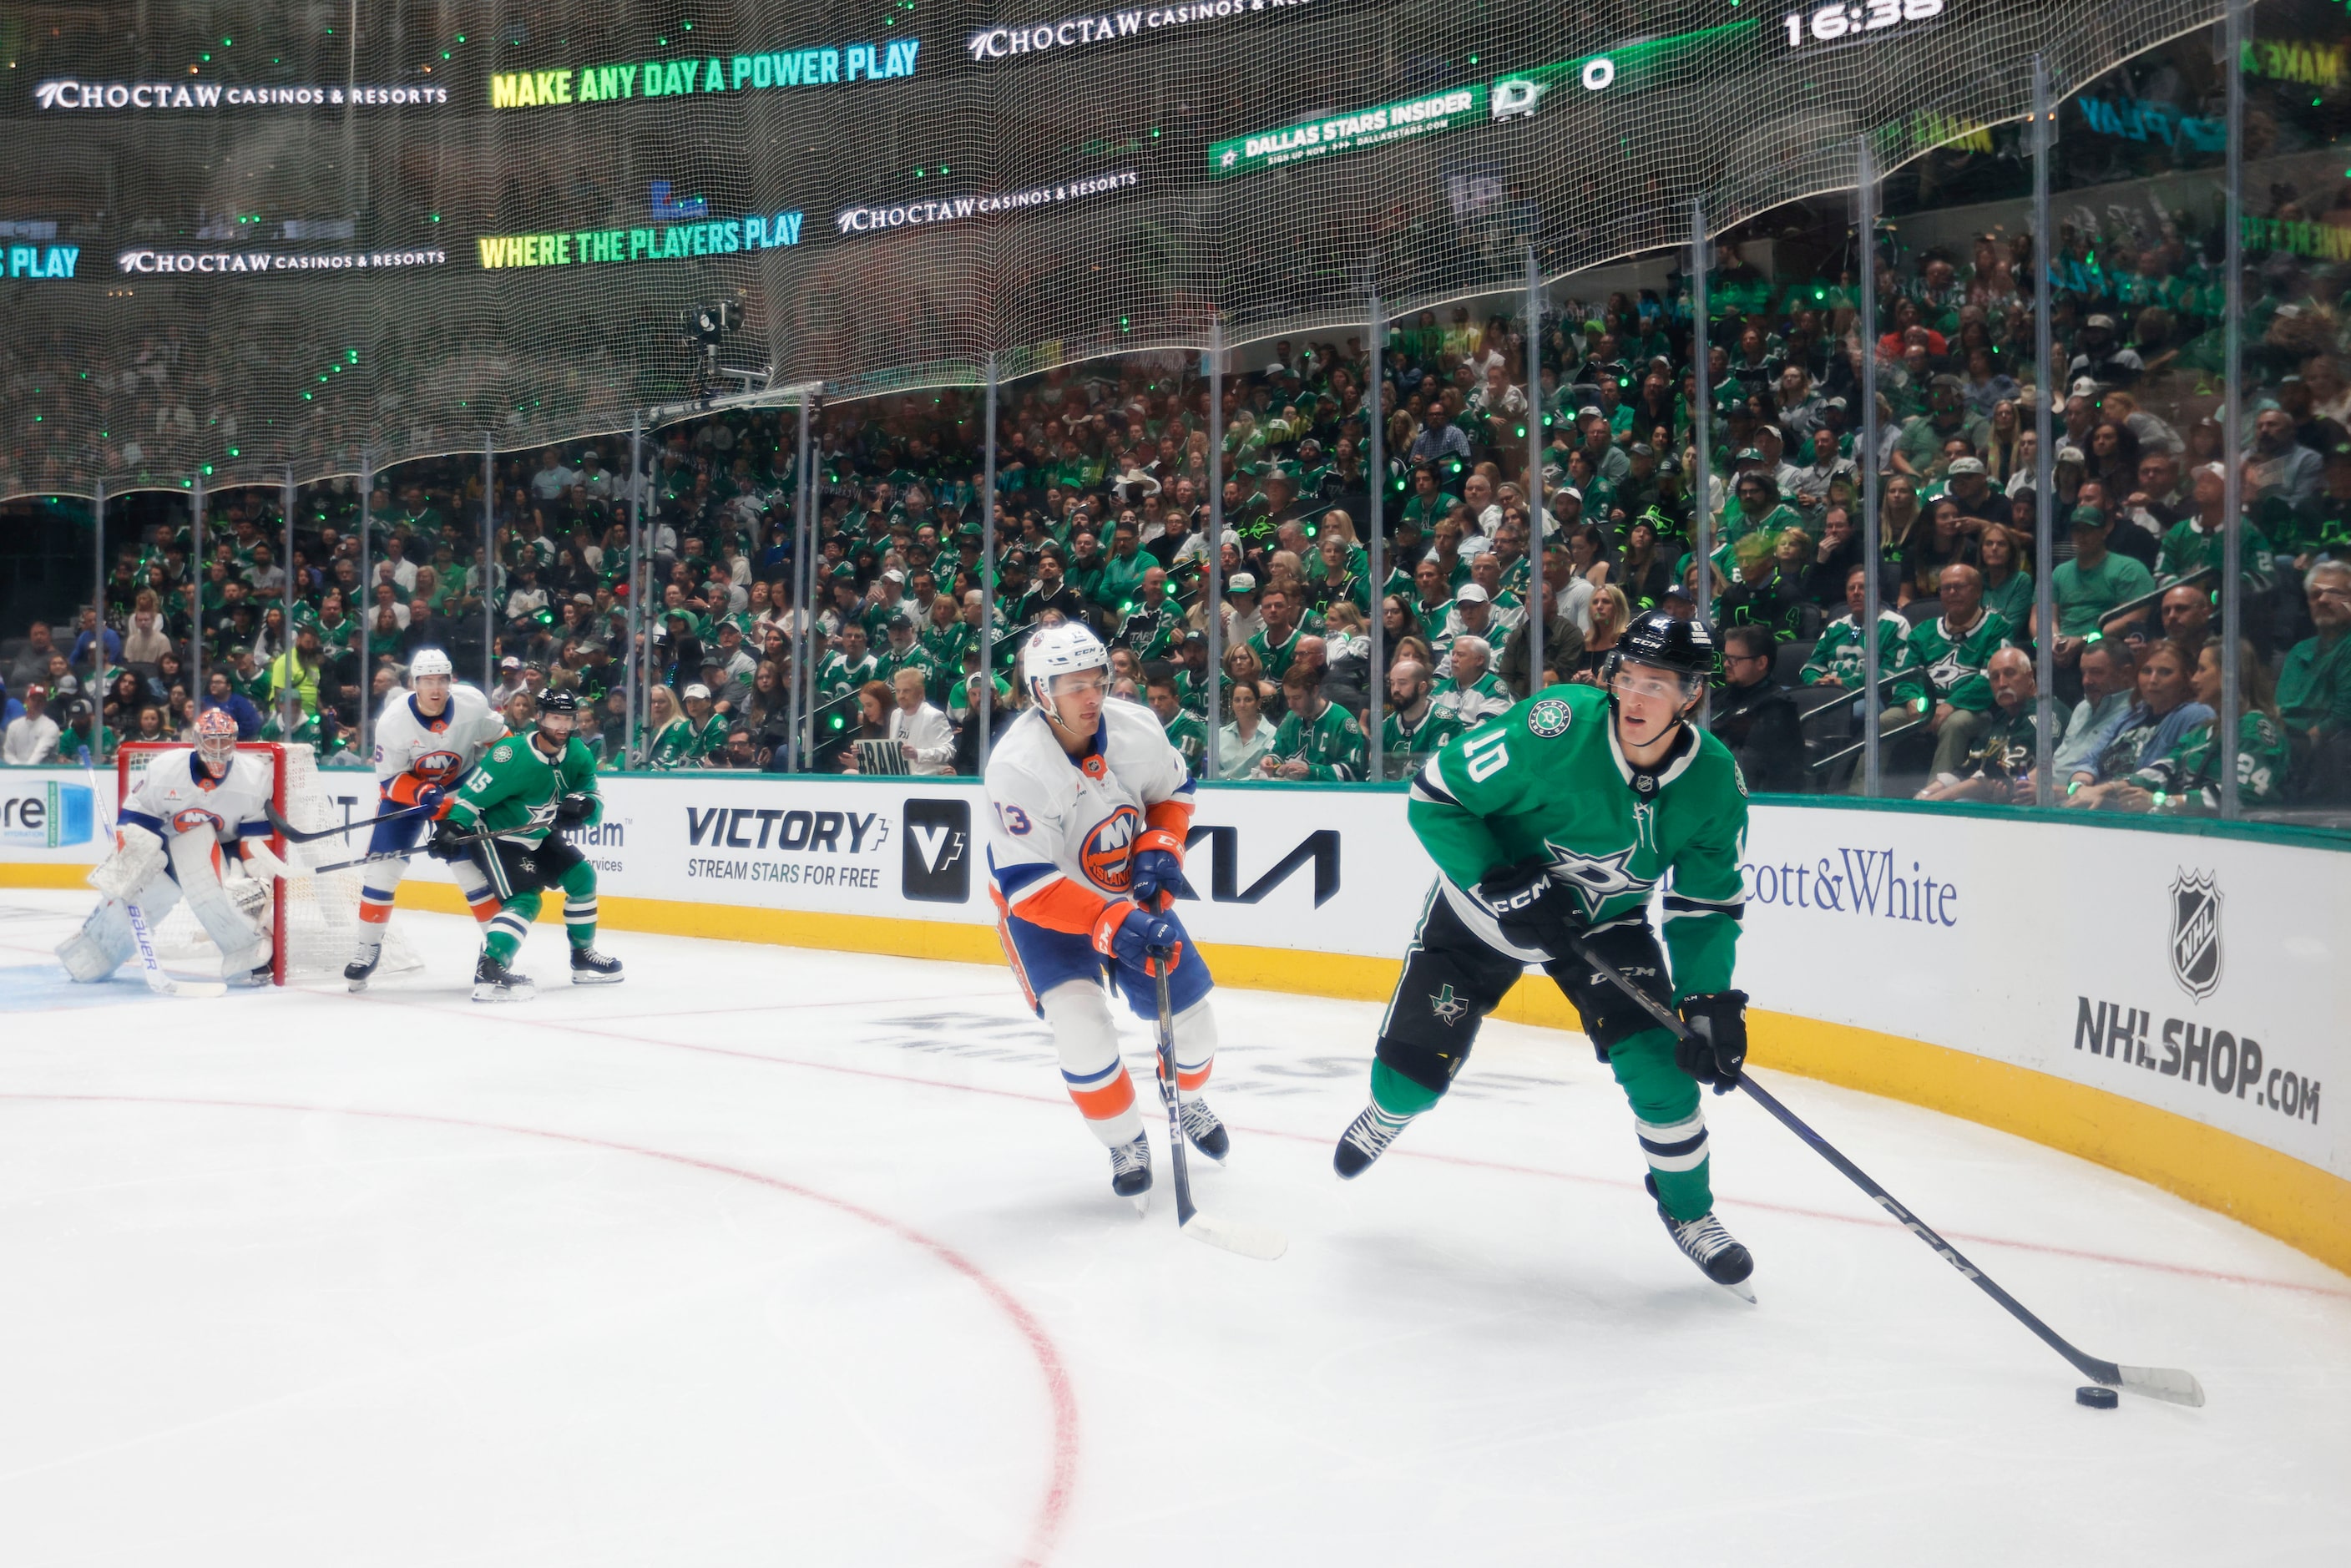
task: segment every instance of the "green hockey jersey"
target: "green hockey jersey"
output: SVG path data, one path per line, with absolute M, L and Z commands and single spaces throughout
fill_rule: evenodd
M 1857 690 L 1865 685 L 1865 646 L 1856 618 L 1850 612 L 1827 624 L 1800 674 L 1803 683 L 1812 685 L 1826 675 L 1846 689 Z M 1891 609 L 1880 610 L 1879 656 L 1881 678 L 1892 677 L 1910 669 L 1917 661 L 1911 644 L 1911 629 L 1906 618 Z
M 1285 718 L 1276 733 L 1269 756 L 1278 763 L 1305 762 L 1309 780 L 1348 783 L 1364 779 L 1367 768 L 1366 739 L 1360 725 L 1336 703 L 1327 703 L 1320 716 L 1309 723 L 1294 712 Z
M 1607 694 L 1595 686 L 1555 685 L 1445 746 L 1413 780 L 1408 822 L 1439 869 L 1444 895 L 1476 930 L 1493 926 L 1492 916 L 1469 891 L 1492 871 L 1532 857 L 1549 861 L 1553 877 L 1572 887 L 1585 926 L 1641 915 L 1658 885 L 1665 884 L 1663 926 L 1677 996 L 1722 991 L 1730 986 L 1744 897 L 1740 866 L 1748 816 L 1747 789 L 1731 754 L 1718 738 L 1686 728 L 1646 799 L 1634 789 L 1635 771 L 1616 743 Z
M 1384 716 L 1381 729 L 1385 779 L 1405 779 L 1447 742 L 1463 732 L 1463 727 L 1453 715 L 1431 703 L 1416 724 L 1407 723 L 1397 711 L 1390 710 Z
M 1947 702 L 1960 711 L 1985 712 L 1993 705 L 1987 670 L 1991 656 L 2010 643 L 2011 628 L 1999 613 L 1986 610 L 1970 630 L 1955 637 L 1942 618 L 1930 619 L 1912 628 L 1908 641 L 1912 669 L 1894 688 L 1896 700 L 1929 713 L 1937 702 Z
M 485 827 L 500 838 L 534 846 L 544 840 L 553 825 L 557 802 L 564 794 L 583 793 L 594 800 L 587 821 L 599 821 L 601 811 L 592 755 L 576 736 L 567 737 L 562 752 L 551 759 L 541 748 L 536 736 L 502 738 L 468 773 L 450 803 L 446 820 L 465 831 Z

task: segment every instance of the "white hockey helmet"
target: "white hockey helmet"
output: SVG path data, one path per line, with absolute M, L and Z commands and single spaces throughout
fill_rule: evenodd
M 410 662 L 409 674 L 412 683 L 416 679 L 427 676 L 439 676 L 449 677 L 454 675 L 454 665 L 448 654 L 443 650 L 430 646 L 418 649 Z
M 216 707 L 206 710 L 198 716 L 194 726 L 196 747 L 199 756 L 209 769 L 216 775 L 225 773 L 234 759 L 238 741 L 238 728 L 235 721 L 225 710 Z
M 1058 723 L 1058 716 L 1051 699 L 1052 682 L 1060 675 L 1109 668 L 1109 651 L 1090 629 L 1081 624 L 1066 623 L 1041 629 L 1032 634 L 1022 653 L 1023 677 L 1033 704 Z

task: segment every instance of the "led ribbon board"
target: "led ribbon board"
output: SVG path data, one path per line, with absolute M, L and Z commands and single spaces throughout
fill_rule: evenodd
M 489 79 L 489 101 L 494 110 L 538 108 L 641 99 L 880 82 L 914 76 L 922 40 L 910 38 L 768 52 L 587 65 L 493 74 Z
M 1207 149 L 1208 171 L 1212 176 L 1238 175 L 1455 129 L 1486 116 L 1489 99 L 1488 84 L 1478 83 L 1323 117 L 1214 143 Z
M 550 232 L 478 237 L 477 256 L 484 269 L 670 261 L 787 247 L 799 243 L 803 214 L 796 210 L 774 214 L 643 227 Z
M 1027 23 L 994 24 L 972 31 L 963 47 L 974 64 L 984 66 L 1138 37 L 1181 37 L 1205 27 L 1212 28 L 1272 14 L 1302 12 L 1313 0 L 1187 0 L 1184 3 L 1104 10 Z

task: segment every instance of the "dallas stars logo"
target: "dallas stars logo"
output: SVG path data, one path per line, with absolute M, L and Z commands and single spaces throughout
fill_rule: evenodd
M 1655 884 L 1653 880 L 1631 874 L 1628 864 L 1637 850 L 1635 844 L 1604 855 L 1585 855 L 1552 844 L 1546 844 L 1551 852 L 1551 878 L 1572 888 L 1583 915 L 1590 919 L 1609 901 L 1627 894 L 1643 891 Z
M 1470 1011 L 1468 1004 L 1456 997 L 1451 986 L 1447 983 L 1441 987 L 1439 992 L 1431 996 L 1432 1012 L 1449 1028 Z

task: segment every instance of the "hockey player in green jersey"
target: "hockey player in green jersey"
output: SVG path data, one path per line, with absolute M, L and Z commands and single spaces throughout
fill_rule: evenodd
M 511 966 L 539 910 L 542 888 L 561 887 L 573 984 L 610 984 L 622 979 L 621 963 L 596 952 L 597 881 L 593 865 L 559 834 L 563 829 L 597 822 L 601 813 L 592 756 L 574 734 L 579 702 L 568 690 L 542 694 L 533 733 L 502 739 L 483 756 L 453 795 L 433 852 L 444 859 L 466 853 L 486 878 L 498 910 L 488 921 L 475 978 L 473 1000 L 491 1003 L 529 999 L 533 982 L 512 972 Z M 476 832 L 490 835 L 457 849 L 450 841 Z
M 1569 999 L 1630 1103 L 1659 1214 L 1675 1242 L 1711 1280 L 1750 1300 L 1751 1257 L 1712 1214 L 1707 1135 L 1698 1084 L 1727 1093 L 1745 1061 L 1745 994 L 1730 988 L 1744 894 L 1739 865 L 1747 822 L 1746 788 L 1726 747 L 1688 725 L 1716 660 L 1703 626 L 1654 611 L 1634 620 L 1603 666 L 1604 687 L 1555 685 L 1447 745 L 1421 769 L 1411 788 L 1407 820 L 1439 870 L 1380 1032 L 1368 1105 L 1343 1134 L 1333 1158 L 1340 1176 L 1352 1178 L 1369 1166 L 1414 1117 L 1437 1103 L 1468 1058 L 1479 1025 L 1529 966 L 1541 966 Z M 1692 1038 L 1681 1041 L 1573 953 L 1570 936 L 1663 1004 L 1677 1007 Z M 1652 891 L 1667 878 L 1664 952 L 1646 917 Z

